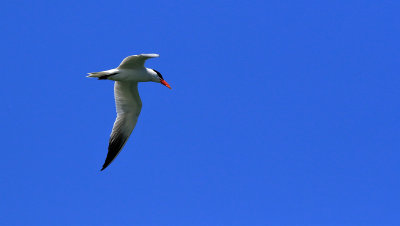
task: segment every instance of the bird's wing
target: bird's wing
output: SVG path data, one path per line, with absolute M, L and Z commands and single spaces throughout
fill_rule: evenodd
M 159 54 L 141 54 L 139 55 L 134 55 L 126 57 L 121 63 L 118 67 L 120 69 L 132 69 L 144 67 L 144 64 L 147 59 L 152 58 L 159 57 Z
M 109 142 L 108 153 L 104 164 L 101 170 L 104 170 L 116 157 L 120 152 L 129 137 L 135 126 L 137 122 L 138 117 L 141 111 L 142 103 L 138 91 L 138 82 L 124 82 L 116 81 L 114 87 L 115 102 L 116 104 L 117 117 L 113 127 Z

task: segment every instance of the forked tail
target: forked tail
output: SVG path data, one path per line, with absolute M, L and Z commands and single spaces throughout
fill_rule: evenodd
M 90 74 L 86 77 L 91 77 L 98 78 L 100 80 L 108 79 L 111 76 L 118 74 L 118 72 L 114 71 L 100 71 L 102 72 L 97 72 L 87 73 Z

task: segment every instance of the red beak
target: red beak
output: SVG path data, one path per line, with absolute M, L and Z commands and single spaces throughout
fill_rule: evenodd
M 162 84 L 170 89 L 172 89 L 170 85 L 164 80 L 162 80 L 164 79 L 160 80 L 161 84 Z

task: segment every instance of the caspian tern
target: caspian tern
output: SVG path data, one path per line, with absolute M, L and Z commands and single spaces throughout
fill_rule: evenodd
M 94 77 L 100 80 L 111 80 L 115 81 L 114 88 L 114 93 L 117 115 L 110 137 L 107 156 L 101 171 L 105 169 L 116 157 L 120 152 L 129 137 L 135 126 L 142 107 L 142 103 L 138 91 L 138 82 L 148 82 L 150 81 L 160 83 L 171 89 L 170 85 L 165 81 L 160 73 L 156 70 L 144 67 L 144 64 L 147 59 L 152 58 L 159 57 L 159 54 L 141 54 L 126 57 L 117 68 L 105 71 L 89 73 L 88 77 Z

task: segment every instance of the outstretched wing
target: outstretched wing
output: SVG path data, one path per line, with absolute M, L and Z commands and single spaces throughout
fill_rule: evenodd
M 142 104 L 138 91 L 138 82 L 124 82 L 116 81 L 114 87 L 114 91 L 117 114 L 117 117 L 113 127 L 109 142 L 108 153 L 104 164 L 101 170 L 104 170 L 116 157 L 118 155 L 128 139 L 136 124 L 139 115 L 141 110 Z
M 147 59 L 152 58 L 159 57 L 159 54 L 141 54 L 139 55 L 134 55 L 126 57 L 121 63 L 118 67 L 118 69 L 131 69 L 144 67 L 144 64 Z

